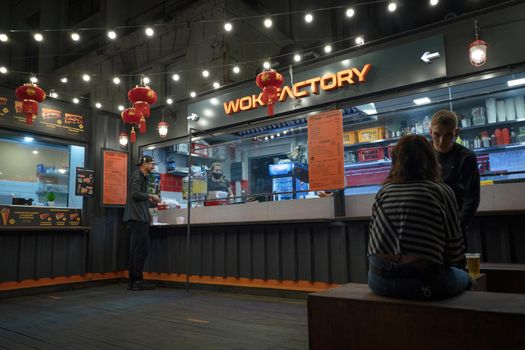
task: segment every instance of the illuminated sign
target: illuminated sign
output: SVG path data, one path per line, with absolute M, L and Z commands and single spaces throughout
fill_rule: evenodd
M 293 98 L 302 98 L 307 97 L 311 94 L 319 95 L 321 90 L 328 91 L 359 83 L 364 83 L 371 68 L 371 64 L 365 64 L 361 70 L 355 67 L 343 70 L 336 73 L 327 74 L 321 77 L 317 77 L 296 83 L 292 87 L 286 86 L 278 90 L 279 98 L 279 102 L 285 102 L 288 97 Z M 225 113 L 229 115 L 243 111 L 246 111 L 260 107 L 265 106 L 262 100 L 262 94 L 247 96 L 223 103 Z

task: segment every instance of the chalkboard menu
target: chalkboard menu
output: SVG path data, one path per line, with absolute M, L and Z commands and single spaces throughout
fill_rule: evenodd
M 13 90 L 0 88 L 0 126 L 4 126 L 57 136 L 84 141 L 88 141 L 88 136 L 87 132 L 90 109 L 88 108 L 52 99 L 47 99 L 43 102 L 39 104 L 39 113 L 33 120 L 33 124 L 29 126 L 26 122 L 26 117 L 22 112 L 22 102 L 17 101 Z
M 75 195 L 80 196 L 94 196 L 94 170 L 91 169 L 79 168 L 77 166 L 76 172 Z
M 29 226 L 32 227 L 51 227 L 74 226 L 81 226 L 81 209 L 65 208 L 42 207 L 30 206 L 0 206 L 0 228 L 11 227 Z

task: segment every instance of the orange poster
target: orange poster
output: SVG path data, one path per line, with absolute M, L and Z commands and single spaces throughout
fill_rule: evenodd
M 103 176 L 102 180 L 103 186 L 102 201 L 102 205 L 107 205 L 109 206 L 114 205 L 118 206 L 127 204 L 126 203 L 127 194 L 128 154 L 124 152 L 105 150 L 103 150 Z
M 308 122 L 308 132 L 309 188 L 312 190 L 328 190 L 343 189 L 345 185 L 344 170 L 343 120 L 341 110 L 337 110 L 322 113 L 309 117 Z

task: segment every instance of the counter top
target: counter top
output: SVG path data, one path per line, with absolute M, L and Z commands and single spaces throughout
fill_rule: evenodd
M 0 232 L 7 231 L 90 231 L 92 227 L 88 226 L 50 226 L 46 227 L 36 226 L 10 226 L 6 227 L 0 227 Z
M 202 227 L 211 226 L 228 226 L 251 225 L 260 225 L 283 224 L 289 224 L 312 223 L 335 223 L 341 220 L 331 219 L 306 219 L 302 220 L 282 220 L 260 221 L 249 221 L 227 222 L 205 223 L 192 223 L 191 226 L 198 226 Z M 161 223 L 157 224 L 152 224 L 151 227 L 158 228 L 169 228 L 186 227 L 186 224 L 166 224 Z

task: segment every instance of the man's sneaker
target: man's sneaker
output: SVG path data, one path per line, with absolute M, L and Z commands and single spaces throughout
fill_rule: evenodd
M 153 283 L 147 281 L 141 280 L 142 281 L 138 281 L 133 284 L 132 290 L 151 290 L 156 288 L 156 285 Z

